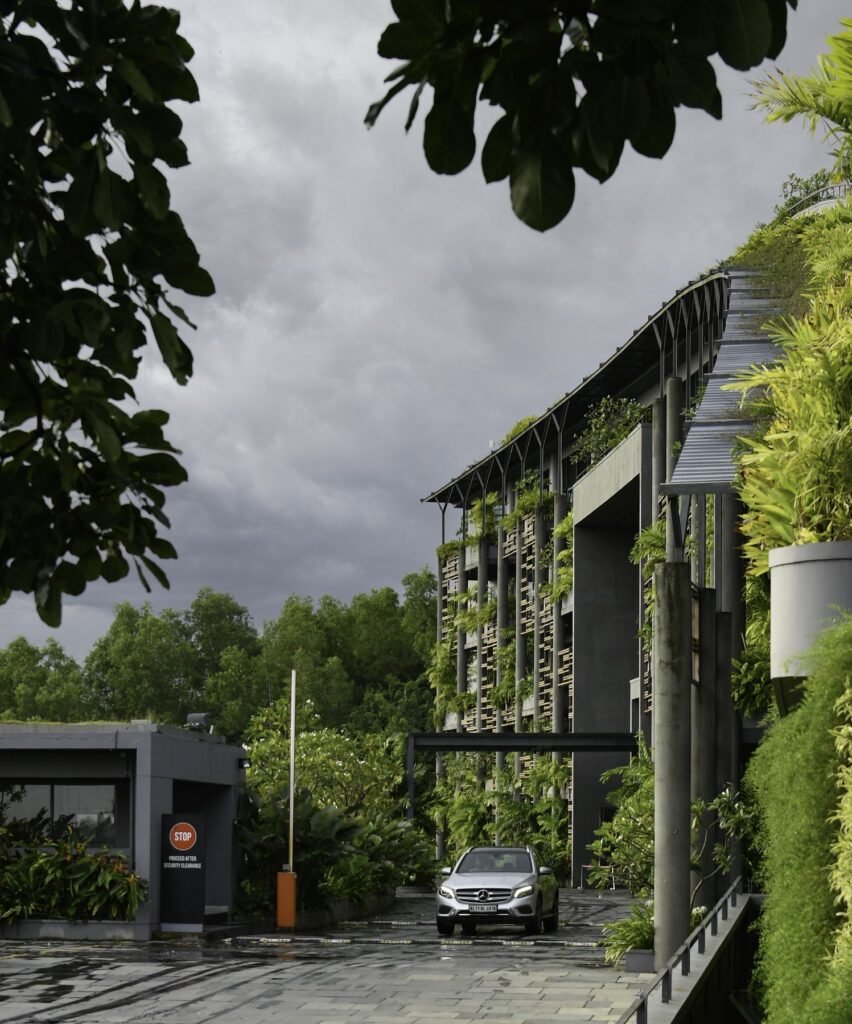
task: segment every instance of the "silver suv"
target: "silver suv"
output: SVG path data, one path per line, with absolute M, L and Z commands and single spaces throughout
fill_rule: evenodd
M 464 852 L 453 868 L 444 867 L 436 896 L 436 925 L 440 935 L 452 935 L 456 923 L 460 924 L 463 934 L 474 935 L 477 924 L 522 924 L 528 934 L 557 930 L 559 918 L 559 895 L 558 884 L 550 868 L 539 864 L 535 852 L 528 847 L 473 847 Z

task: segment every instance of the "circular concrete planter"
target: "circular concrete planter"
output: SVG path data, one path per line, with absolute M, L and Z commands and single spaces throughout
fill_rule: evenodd
M 770 642 L 771 674 L 773 680 L 799 680 L 808 674 L 807 653 L 817 637 L 826 627 L 839 619 L 841 609 L 852 610 L 852 541 L 834 541 L 790 546 L 773 550 L 769 554 L 771 586 L 771 619 Z

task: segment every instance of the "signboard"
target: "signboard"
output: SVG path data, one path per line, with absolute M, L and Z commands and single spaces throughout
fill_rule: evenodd
M 200 815 L 170 815 L 162 815 L 162 836 L 160 916 L 162 930 L 194 931 L 202 929 L 205 909 L 205 836 L 204 817 Z

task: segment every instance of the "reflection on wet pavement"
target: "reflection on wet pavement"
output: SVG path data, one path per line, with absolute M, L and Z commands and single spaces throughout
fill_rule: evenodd
M 474 938 L 440 939 L 435 932 L 433 900 L 409 893 L 392 910 L 365 922 L 353 922 L 310 934 L 249 936 L 203 945 L 156 942 L 143 945 L 0 942 L 0 1024 L 111 1024 L 117 1022 L 204 1024 L 222 1019 L 235 1024 L 285 1020 L 290 1024 L 325 1024 L 367 1020 L 372 1024 L 435 1024 L 436 1019 L 459 1022 L 487 1019 L 491 1024 L 539 1024 L 545 1020 L 615 1020 L 639 989 L 640 977 L 604 967 L 600 942 L 602 924 L 626 915 L 630 900 L 625 894 L 570 891 L 562 894 L 562 927 L 552 935 L 528 938 L 512 928 L 482 927 Z

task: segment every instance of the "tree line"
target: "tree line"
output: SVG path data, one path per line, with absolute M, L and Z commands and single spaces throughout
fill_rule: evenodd
M 182 724 L 190 711 L 211 711 L 215 731 L 234 741 L 242 739 L 253 716 L 289 692 L 290 669 L 297 669 L 300 704 L 310 704 L 314 725 L 363 732 L 399 732 L 429 728 L 433 697 L 425 674 L 434 638 L 436 581 L 426 568 L 403 577 L 401 595 L 390 586 L 355 595 L 348 604 L 326 594 L 318 600 L 291 594 L 277 618 L 257 629 L 247 609 L 229 594 L 203 587 L 187 609 L 154 612 L 147 602 L 139 607 L 127 602 L 116 605 L 113 622 L 80 665 L 52 638 L 39 648 L 21 635 L 0 651 L 0 721 L 124 721 L 143 717 L 169 724 Z

